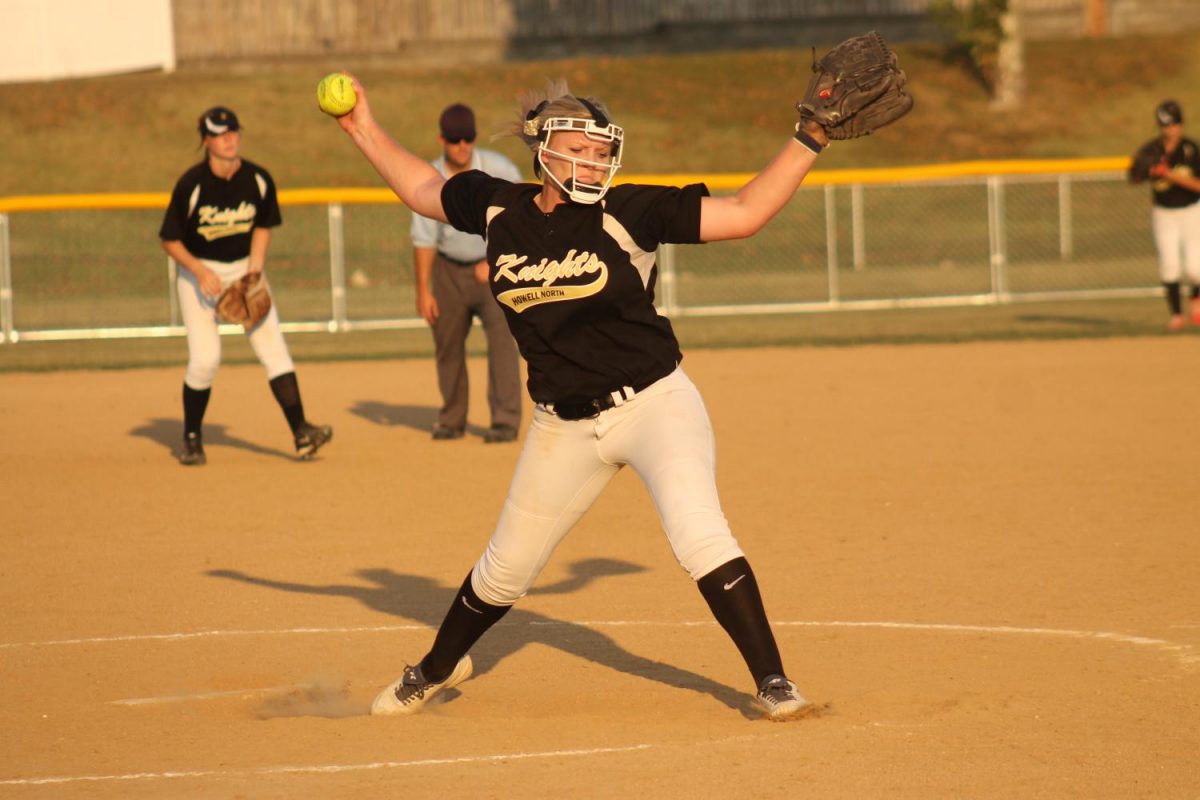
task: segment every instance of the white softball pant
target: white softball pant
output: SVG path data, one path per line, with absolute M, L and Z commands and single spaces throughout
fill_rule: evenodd
M 632 466 L 652 496 L 675 557 L 695 581 L 742 554 L 721 509 L 715 483 L 715 441 L 709 418 L 697 388 L 679 367 L 629 401 L 588 420 L 564 421 L 539 405 L 535 411 L 500 518 L 486 550 L 472 571 L 472 588 L 481 599 L 495 605 L 510 605 L 526 593 L 561 540 L 591 505 L 624 464 Z
M 1179 283 L 1185 275 L 1192 285 L 1200 285 L 1200 201 L 1181 208 L 1167 208 L 1155 206 L 1152 211 L 1152 223 L 1155 242 L 1159 257 L 1160 280 L 1164 283 Z
M 216 312 L 216 299 L 204 296 L 195 277 L 188 270 L 180 268 L 177 283 L 181 313 L 186 328 L 189 356 L 184 382 L 194 390 L 205 390 L 212 386 L 221 361 L 221 343 Z M 274 301 L 269 313 L 248 335 L 249 342 L 258 359 L 266 369 L 268 380 L 293 371 L 294 365 L 281 332 Z M 201 260 L 220 277 L 223 288 L 244 276 L 248 269 L 248 258 L 233 262 Z

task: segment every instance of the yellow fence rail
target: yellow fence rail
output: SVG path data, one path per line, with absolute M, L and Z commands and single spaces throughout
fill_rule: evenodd
M 1056 175 L 1124 171 L 1130 163 L 1127 157 L 1045 160 L 986 160 L 888 168 L 837 170 L 815 170 L 805 181 L 806 186 L 834 186 L 912 183 L 1011 175 Z M 0 197 L 0 213 L 67 210 L 146 209 L 165 208 L 169 201 L 169 192 L 105 193 L 56 195 L 23 195 Z M 300 188 L 279 190 L 281 205 L 380 204 L 401 202 L 389 188 Z M 750 173 L 722 173 L 718 174 L 658 174 L 628 175 L 618 178 L 617 183 L 643 183 L 680 186 L 704 182 L 713 190 L 733 190 L 741 187 L 754 176 Z

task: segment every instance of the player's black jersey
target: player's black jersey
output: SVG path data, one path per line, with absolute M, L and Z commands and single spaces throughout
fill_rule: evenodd
M 165 241 L 181 241 L 186 249 L 198 258 L 231 263 L 249 255 L 252 230 L 257 227 L 267 228 L 280 225 L 282 221 L 274 183 L 268 172 L 254 163 L 243 159 L 239 168 L 228 181 L 213 174 L 207 159 L 186 171 L 175 186 L 159 232 L 160 238 Z
M 473 170 L 456 175 L 445 184 L 441 198 L 449 222 L 458 229 L 486 237 L 491 292 L 502 307 L 520 351 L 528 365 L 530 395 L 536 402 L 559 403 L 595 398 L 627 386 L 641 387 L 670 373 L 682 358 L 671 324 L 653 306 L 657 269 L 654 255 L 659 243 L 699 243 L 700 199 L 709 193 L 701 183 L 682 188 L 625 184 L 611 188 L 599 204 L 564 203 L 545 215 L 534 202 L 542 187 L 536 184 L 514 184 Z
M 1145 144 L 1134 157 L 1134 163 L 1160 163 L 1165 156 L 1170 170 L 1192 177 L 1200 177 L 1200 150 L 1195 142 L 1189 139 L 1182 139 L 1179 145 L 1171 155 L 1167 156 L 1161 138 L 1157 138 Z M 1179 208 L 1188 206 L 1200 201 L 1200 192 L 1196 192 L 1163 179 L 1152 178 L 1147 175 L 1137 175 L 1140 180 L 1150 180 L 1153 194 L 1153 203 L 1158 206 L 1169 208 Z

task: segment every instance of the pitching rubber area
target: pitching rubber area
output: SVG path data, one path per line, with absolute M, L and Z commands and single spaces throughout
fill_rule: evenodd
M 207 467 L 176 465 L 182 368 L 0 376 L 0 708 L 0 798 L 648 797 L 691 798 L 1195 797 L 1200 733 L 1200 511 L 1197 494 L 1200 337 L 687 352 L 683 366 L 701 389 L 717 432 L 719 484 L 726 513 L 757 574 L 791 680 L 822 709 L 816 718 L 770 725 L 752 708 L 752 679 L 672 555 L 638 477 L 624 470 L 556 554 L 532 592 L 472 650 L 476 674 L 415 717 L 369 717 L 370 700 L 430 645 L 434 629 L 489 535 L 521 445 L 486 445 L 485 362 L 473 359 L 471 428 L 462 440 L 431 441 L 437 394 L 430 360 L 298 365 L 308 416 L 335 428 L 336 439 L 311 462 L 296 462 L 290 436 L 259 366 L 225 366 L 216 379 L 205 432 Z

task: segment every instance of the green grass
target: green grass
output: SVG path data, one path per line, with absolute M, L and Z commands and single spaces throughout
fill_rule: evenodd
M 629 173 L 754 171 L 776 152 L 794 121 L 793 105 L 808 81 L 810 54 L 805 41 L 794 49 L 505 63 L 485 66 L 417 68 L 378 60 L 324 59 L 182 68 L 172 74 L 150 73 L 44 83 L 0 85 L 0 136 L 6 144 L 0 195 L 124 191 L 167 191 L 181 172 L 199 157 L 194 121 L 204 108 L 221 102 L 237 110 L 245 127 L 244 153 L 271 169 L 281 186 L 380 186 L 378 178 L 345 137 L 315 106 L 315 84 L 327 71 L 348 67 L 364 81 L 377 116 L 395 137 L 423 155 L 437 156 L 436 119 L 442 107 L 457 99 L 475 106 L 483 141 L 512 117 L 518 91 L 542 86 L 547 78 L 565 76 L 575 91 L 603 97 L 627 132 L 626 168 Z M 914 111 L 896 127 L 863 140 L 836 144 L 820 160 L 824 169 L 946 162 L 982 158 L 1109 156 L 1128 154 L 1154 133 L 1151 109 L 1165 96 L 1177 97 L 1186 108 L 1200 108 L 1200 33 L 1170 36 L 1027 43 L 1028 103 L 1020 112 L 992 112 L 983 89 L 932 45 L 897 46 L 916 104 Z M 510 136 L 494 143 L 527 170 L 529 157 Z

